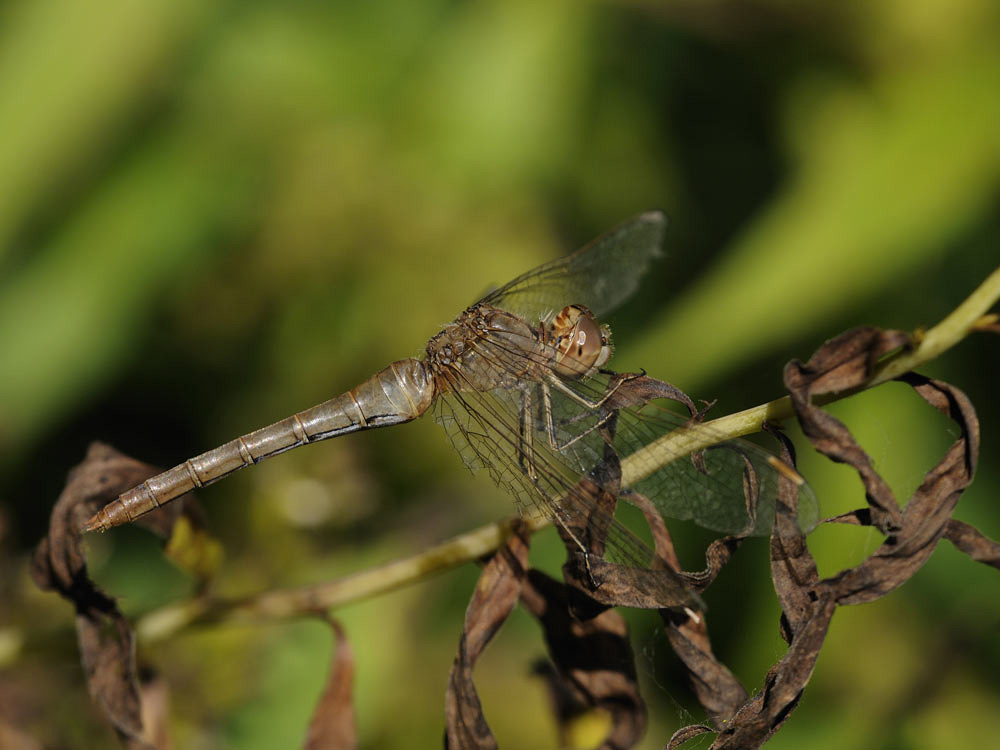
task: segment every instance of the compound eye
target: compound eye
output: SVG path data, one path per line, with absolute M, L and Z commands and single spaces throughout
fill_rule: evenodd
M 608 345 L 604 334 L 589 310 L 580 306 L 575 305 L 562 309 L 552 326 L 557 337 L 556 371 L 564 377 L 579 378 L 605 362 L 609 354 Z

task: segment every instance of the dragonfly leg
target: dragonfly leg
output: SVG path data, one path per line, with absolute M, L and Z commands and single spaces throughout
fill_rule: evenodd
M 615 412 L 611 410 L 605 410 L 597 422 L 579 434 L 561 444 L 557 440 L 551 402 L 551 391 L 548 383 L 543 382 L 541 386 L 542 400 L 546 431 L 550 447 L 557 452 L 562 452 L 584 437 L 605 426 L 612 418 Z M 598 402 L 594 402 L 594 407 L 588 407 L 597 410 L 617 388 L 619 383 L 615 388 Z
M 590 553 L 587 547 L 577 536 L 574 532 L 568 520 L 561 517 L 561 513 L 557 512 L 553 512 L 552 516 L 554 521 L 561 529 L 573 542 L 578 547 L 585 562 L 585 566 L 592 581 L 593 577 L 590 564 Z
M 522 389 L 521 396 L 521 406 L 519 418 L 519 430 L 518 461 L 521 469 L 537 488 L 537 473 L 535 465 L 533 445 L 534 431 L 531 423 L 532 401 L 530 392 Z
M 534 433 L 532 421 L 532 399 L 530 390 L 522 390 L 519 424 L 518 464 L 521 470 L 529 480 L 541 499 L 543 508 L 547 509 L 548 514 L 580 550 L 584 557 L 589 576 L 590 566 L 588 549 L 572 530 L 569 520 L 564 518 L 562 510 L 552 504 L 549 497 L 541 485 L 537 472 L 533 445 Z M 551 407 L 549 407 L 548 419 L 551 425 Z M 543 401 L 548 391 L 543 389 Z
M 545 379 L 548 384 L 560 391 L 581 405 L 591 409 L 597 409 L 604 405 L 617 391 L 624 383 L 636 377 L 635 375 L 616 376 L 616 381 L 605 393 L 600 399 L 595 401 L 587 398 L 581 395 L 565 384 L 562 379 L 552 372 L 547 372 Z

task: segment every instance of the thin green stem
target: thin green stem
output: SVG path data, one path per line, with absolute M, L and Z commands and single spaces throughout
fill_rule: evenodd
M 189 625 L 220 621 L 261 621 L 286 619 L 330 610 L 342 605 L 381 594 L 476 560 L 495 551 L 514 533 L 515 526 L 524 523 L 529 531 L 536 531 L 549 525 L 549 521 L 540 515 L 523 517 L 519 516 L 491 523 L 408 557 L 337 579 L 299 588 L 270 590 L 247 598 L 227 599 L 205 596 L 158 609 L 140 618 L 136 630 L 141 642 L 150 642 L 164 638 Z
M 722 441 L 747 435 L 761 430 L 764 422 L 778 422 L 794 416 L 790 398 L 786 396 L 767 403 L 688 428 L 671 432 L 622 460 L 622 484 L 628 487 L 673 461 L 694 451 Z M 916 338 L 916 346 L 891 356 L 878 366 L 870 379 L 862 388 L 824 398 L 821 403 L 828 403 L 851 394 L 885 383 L 932 360 L 962 340 L 975 329 L 991 307 L 1000 299 L 1000 268 L 996 268 L 971 295 L 940 323 Z

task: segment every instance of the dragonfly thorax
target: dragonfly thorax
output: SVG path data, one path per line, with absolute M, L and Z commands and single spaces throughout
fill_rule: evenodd
M 461 391 L 472 390 L 489 391 L 496 388 L 513 388 L 523 379 L 534 381 L 540 377 L 539 372 L 552 358 L 544 355 L 545 345 L 539 341 L 539 331 L 516 314 L 480 303 L 468 309 L 429 342 L 426 351 L 428 366 L 433 373 L 439 389 Z
M 609 342 L 610 330 L 605 326 L 600 326 L 589 309 L 581 305 L 571 305 L 562 309 L 555 317 L 550 326 L 550 341 L 557 351 L 555 359 L 555 368 L 559 375 L 575 379 L 590 375 L 607 362 L 611 354 L 611 347 Z

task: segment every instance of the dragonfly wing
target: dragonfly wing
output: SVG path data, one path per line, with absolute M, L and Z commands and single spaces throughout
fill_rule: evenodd
M 645 477 L 633 483 L 629 487 L 647 496 L 665 517 L 693 521 L 704 528 L 727 533 L 749 533 L 766 536 L 771 530 L 782 471 L 780 462 L 774 455 L 757 445 L 745 440 L 726 440 L 712 433 L 711 426 L 692 424 L 684 417 L 653 402 L 638 409 L 624 409 L 619 412 L 618 428 L 614 440 L 616 450 L 624 462 L 657 439 L 677 429 L 697 432 L 701 444 L 712 444 L 697 453 L 697 461 L 689 454 L 672 460 L 649 456 L 642 459 L 653 463 L 637 472 Z M 798 517 L 800 526 L 807 530 L 819 521 L 818 504 L 810 487 L 804 483 L 799 488 Z
M 650 549 L 606 514 L 588 521 L 592 509 L 580 487 L 580 480 L 606 460 L 605 443 L 597 427 L 601 414 L 556 389 L 545 396 L 547 384 L 532 357 L 545 358 L 538 350 L 515 353 L 506 342 L 484 341 L 477 344 L 477 363 L 500 372 L 518 373 L 520 377 L 508 386 L 482 390 L 475 388 L 476 380 L 459 364 L 442 368 L 440 375 L 448 381 L 438 400 L 435 416 L 470 469 L 486 468 L 492 479 L 515 499 L 520 508 L 533 508 L 564 528 L 588 523 L 611 529 L 607 545 L 614 561 L 637 567 L 648 567 L 654 559 Z M 619 486 L 602 488 L 618 496 Z
M 661 248 L 667 220 L 663 213 L 655 211 L 639 215 L 594 240 L 570 256 L 550 262 L 524 274 L 489 294 L 480 301 L 519 315 L 532 322 L 545 319 L 570 304 L 586 305 L 598 318 L 611 311 L 633 294 L 651 261 L 662 254 Z
M 453 445 L 471 470 L 485 468 L 495 483 L 511 495 L 520 508 L 533 508 L 556 521 L 560 516 L 559 498 L 571 490 L 581 475 L 562 455 L 551 450 L 546 442 L 526 443 L 522 426 L 522 409 L 525 390 L 497 388 L 487 392 L 454 389 L 442 394 L 434 416 L 446 430 Z
M 664 399 L 651 400 L 631 408 L 616 409 L 614 423 L 604 421 L 610 409 L 593 409 L 552 389 L 553 430 L 564 462 L 585 473 L 603 459 L 605 442 L 610 440 L 615 454 L 621 462 L 640 459 L 642 449 L 670 433 L 681 430 L 696 433 L 701 444 L 707 446 L 694 457 L 688 452 L 672 459 L 654 455 L 641 459 L 652 463 L 633 473 L 644 477 L 623 488 L 636 491 L 646 496 L 664 517 L 692 521 L 705 528 L 726 533 L 769 534 L 772 525 L 781 472 L 781 462 L 771 453 L 749 441 L 728 439 L 713 432 L 710 425 L 691 424 L 690 418 L 664 407 Z M 597 403 L 609 392 L 612 376 L 600 375 L 583 381 L 569 381 L 564 384 L 584 399 Z M 812 528 L 819 520 L 818 505 L 810 487 L 804 483 L 799 487 L 798 520 L 803 529 Z M 546 425 L 536 420 L 535 433 L 540 436 L 545 435 Z M 630 381 L 626 380 L 617 396 L 624 396 Z

